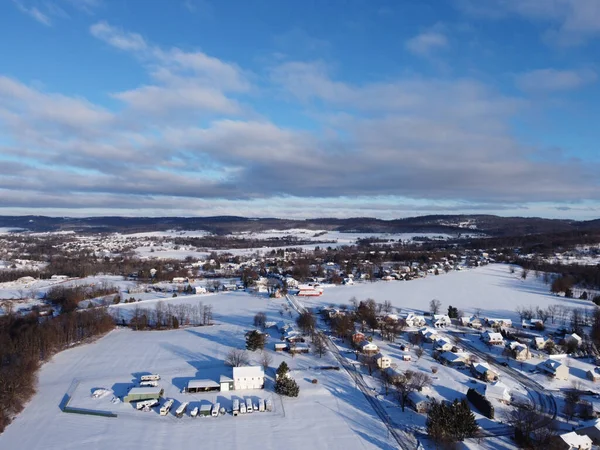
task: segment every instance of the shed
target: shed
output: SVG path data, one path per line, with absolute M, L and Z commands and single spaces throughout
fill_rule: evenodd
M 134 401 L 153 400 L 157 400 L 163 396 L 164 390 L 159 387 L 133 387 L 126 396 L 123 397 L 123 401 L 128 403 Z
M 274 346 L 275 351 L 283 351 L 287 350 L 288 346 L 287 343 L 275 343 Z
M 212 380 L 206 379 L 199 380 L 189 380 L 186 391 L 188 393 L 195 393 L 202 392 L 219 391 L 222 385 Z
M 219 385 L 220 383 L 220 391 L 222 392 L 226 392 L 234 389 L 234 383 L 233 379 L 227 376 L 223 375 L 221 375 Z
M 429 405 L 430 400 L 423 394 L 420 392 L 414 391 L 409 393 L 408 398 L 408 402 L 410 406 L 414 408 L 417 413 L 423 413 L 427 412 Z

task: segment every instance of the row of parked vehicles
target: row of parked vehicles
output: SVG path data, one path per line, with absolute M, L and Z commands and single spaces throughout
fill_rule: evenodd
M 232 413 L 234 417 L 240 414 L 249 414 L 255 412 L 273 411 L 273 407 L 271 399 L 258 399 L 255 403 L 249 398 L 245 400 L 235 399 L 233 401 Z M 191 417 L 197 417 L 210 416 L 215 417 L 226 414 L 226 409 L 218 402 L 214 404 L 204 403 L 191 409 L 189 413 Z M 141 401 L 136 404 L 136 409 L 144 411 L 148 411 L 159 404 L 159 400 L 149 400 L 145 401 Z M 161 407 L 159 411 L 161 416 L 167 416 L 174 405 L 174 399 L 167 399 Z M 189 407 L 189 402 L 184 402 L 175 410 L 175 415 L 179 418 L 183 417 Z
M 248 414 L 256 411 L 260 412 L 271 411 L 273 410 L 271 398 L 266 400 L 259 398 L 257 402 L 254 402 L 249 398 L 244 401 L 240 401 L 239 399 L 233 399 L 233 405 L 232 412 L 233 416 L 237 416 L 239 414 Z

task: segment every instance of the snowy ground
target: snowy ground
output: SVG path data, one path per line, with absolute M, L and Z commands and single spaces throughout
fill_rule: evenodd
M 251 296 L 242 292 L 210 296 L 210 301 L 215 307 L 216 322 L 214 326 L 158 332 L 136 332 L 121 328 L 92 344 L 62 352 L 41 369 L 37 395 L 0 437 L 0 448 L 47 449 L 85 449 L 92 450 L 138 447 L 142 441 L 146 449 L 186 448 L 196 441 L 207 447 L 263 449 L 280 449 L 284 444 L 287 449 L 345 449 L 394 448 L 386 437 L 386 430 L 361 393 L 352 385 L 350 377 L 343 371 L 321 371 L 314 367 L 335 363 L 331 355 L 320 358 L 309 355 L 292 357 L 272 351 L 275 366 L 285 359 L 301 389 L 300 398 L 280 400 L 272 391 L 273 369 L 268 372 L 269 381 L 264 391 L 243 391 L 189 396 L 178 392 L 191 378 L 216 378 L 221 373 L 230 375 L 222 362 L 230 347 L 243 347 L 244 332 L 250 328 L 253 315 L 259 311 L 266 311 L 270 320 L 277 320 L 283 301 Z M 147 413 L 134 410 L 131 405 L 110 403 L 110 396 L 99 399 L 90 399 L 92 391 L 98 388 L 112 389 L 117 395 L 123 394 L 136 375 L 150 372 L 162 374 L 161 386 L 178 402 L 187 401 L 194 403 L 219 400 L 227 407 L 233 395 L 273 397 L 275 411 L 244 416 L 194 419 L 187 416 L 177 420 L 172 414 L 162 418 L 156 411 Z M 118 413 L 118 418 L 105 418 L 62 413 L 58 406 L 71 385 L 75 386 L 71 406 L 109 410 Z M 206 296 L 190 296 L 172 301 L 208 301 Z M 317 385 L 309 382 L 314 378 L 318 380 Z M 122 309 L 132 308 L 123 304 Z M 274 337 L 268 345 L 273 346 Z

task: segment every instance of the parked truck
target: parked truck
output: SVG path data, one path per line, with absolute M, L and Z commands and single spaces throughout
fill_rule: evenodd
M 234 399 L 233 401 L 232 412 L 233 416 L 237 416 L 239 414 L 240 410 L 240 403 L 238 399 Z
M 156 399 L 150 399 L 152 400 L 148 400 L 137 402 L 136 407 L 137 410 L 150 411 L 151 408 L 159 404 L 159 401 Z
M 184 402 L 177 408 L 176 412 L 176 416 L 179 418 L 183 417 L 183 416 L 186 411 L 187 407 L 189 404 L 189 402 Z
M 220 405 L 218 402 L 213 405 L 211 413 L 212 417 L 217 417 L 219 414 Z
M 140 379 L 142 381 L 156 381 L 160 380 L 160 375 L 156 374 L 152 374 L 148 375 L 142 375 Z

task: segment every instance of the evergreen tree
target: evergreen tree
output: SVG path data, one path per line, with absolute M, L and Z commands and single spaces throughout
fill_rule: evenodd
M 275 388 L 275 392 L 280 395 L 291 397 L 297 397 L 299 394 L 299 387 L 294 379 L 286 377 L 281 377 L 276 381 Z
M 286 362 L 284 361 L 283 361 L 278 368 L 276 372 L 276 377 L 277 379 L 286 378 L 287 373 L 289 373 L 289 368 Z
M 429 436 L 437 443 L 444 444 L 448 444 L 466 439 L 475 435 L 478 429 L 473 412 L 469 408 L 467 401 L 464 399 L 460 401 L 456 400 L 452 403 L 440 403 L 433 401 L 430 405 L 426 424 Z
M 265 335 L 261 333 L 256 330 L 251 331 L 253 332 L 248 333 L 246 340 L 246 348 L 251 351 L 260 350 L 264 349 L 265 343 Z

